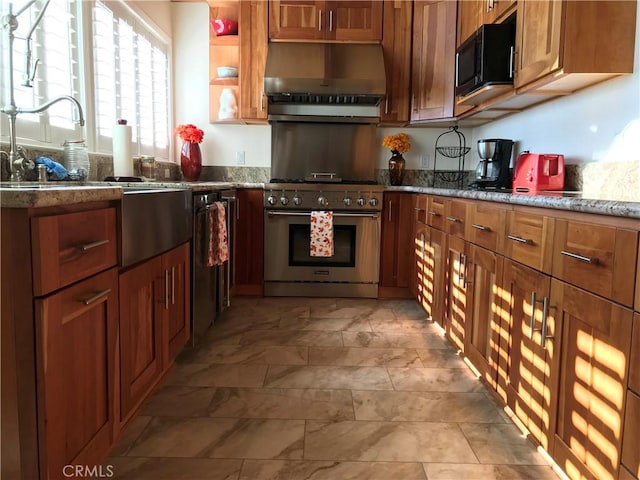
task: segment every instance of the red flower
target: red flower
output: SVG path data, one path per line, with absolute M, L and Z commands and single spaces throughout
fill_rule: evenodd
M 204 135 L 204 131 L 191 124 L 184 125 L 178 125 L 175 129 L 175 133 L 180 136 L 183 141 L 193 143 L 201 143 L 203 139 Z

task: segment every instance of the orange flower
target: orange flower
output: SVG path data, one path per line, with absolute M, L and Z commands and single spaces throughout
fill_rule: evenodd
M 178 125 L 175 129 L 175 133 L 180 136 L 183 141 L 193 143 L 201 143 L 203 139 L 204 135 L 204 131 L 191 124 L 184 125 Z
M 410 139 L 408 135 L 404 133 L 398 133 L 400 134 L 386 136 L 383 140 L 382 145 L 387 148 L 393 152 L 402 153 L 408 152 L 411 148 L 411 144 Z

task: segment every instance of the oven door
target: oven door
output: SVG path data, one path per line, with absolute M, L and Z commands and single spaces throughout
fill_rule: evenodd
M 265 282 L 308 282 L 377 284 L 379 275 L 380 229 L 380 212 L 334 212 L 333 218 L 334 232 L 334 255 L 330 257 L 310 257 L 310 211 L 297 211 L 265 210 Z

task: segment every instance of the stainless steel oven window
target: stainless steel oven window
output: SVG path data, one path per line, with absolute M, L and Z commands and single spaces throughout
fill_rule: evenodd
M 355 267 L 356 238 L 357 232 L 355 225 L 334 225 L 334 255 L 331 257 L 311 257 L 310 252 L 310 226 L 307 222 L 306 224 L 289 224 L 289 253 L 288 264 L 293 267 L 304 266 L 349 267 Z

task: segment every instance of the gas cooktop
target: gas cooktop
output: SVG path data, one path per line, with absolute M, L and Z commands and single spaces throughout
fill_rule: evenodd
M 377 185 L 378 182 L 371 180 L 353 180 L 345 179 L 335 180 L 329 179 L 325 180 L 317 179 L 312 180 L 302 179 L 280 178 L 272 178 L 269 183 L 280 184 L 285 184 L 289 183 L 296 184 L 331 184 L 354 185 Z

